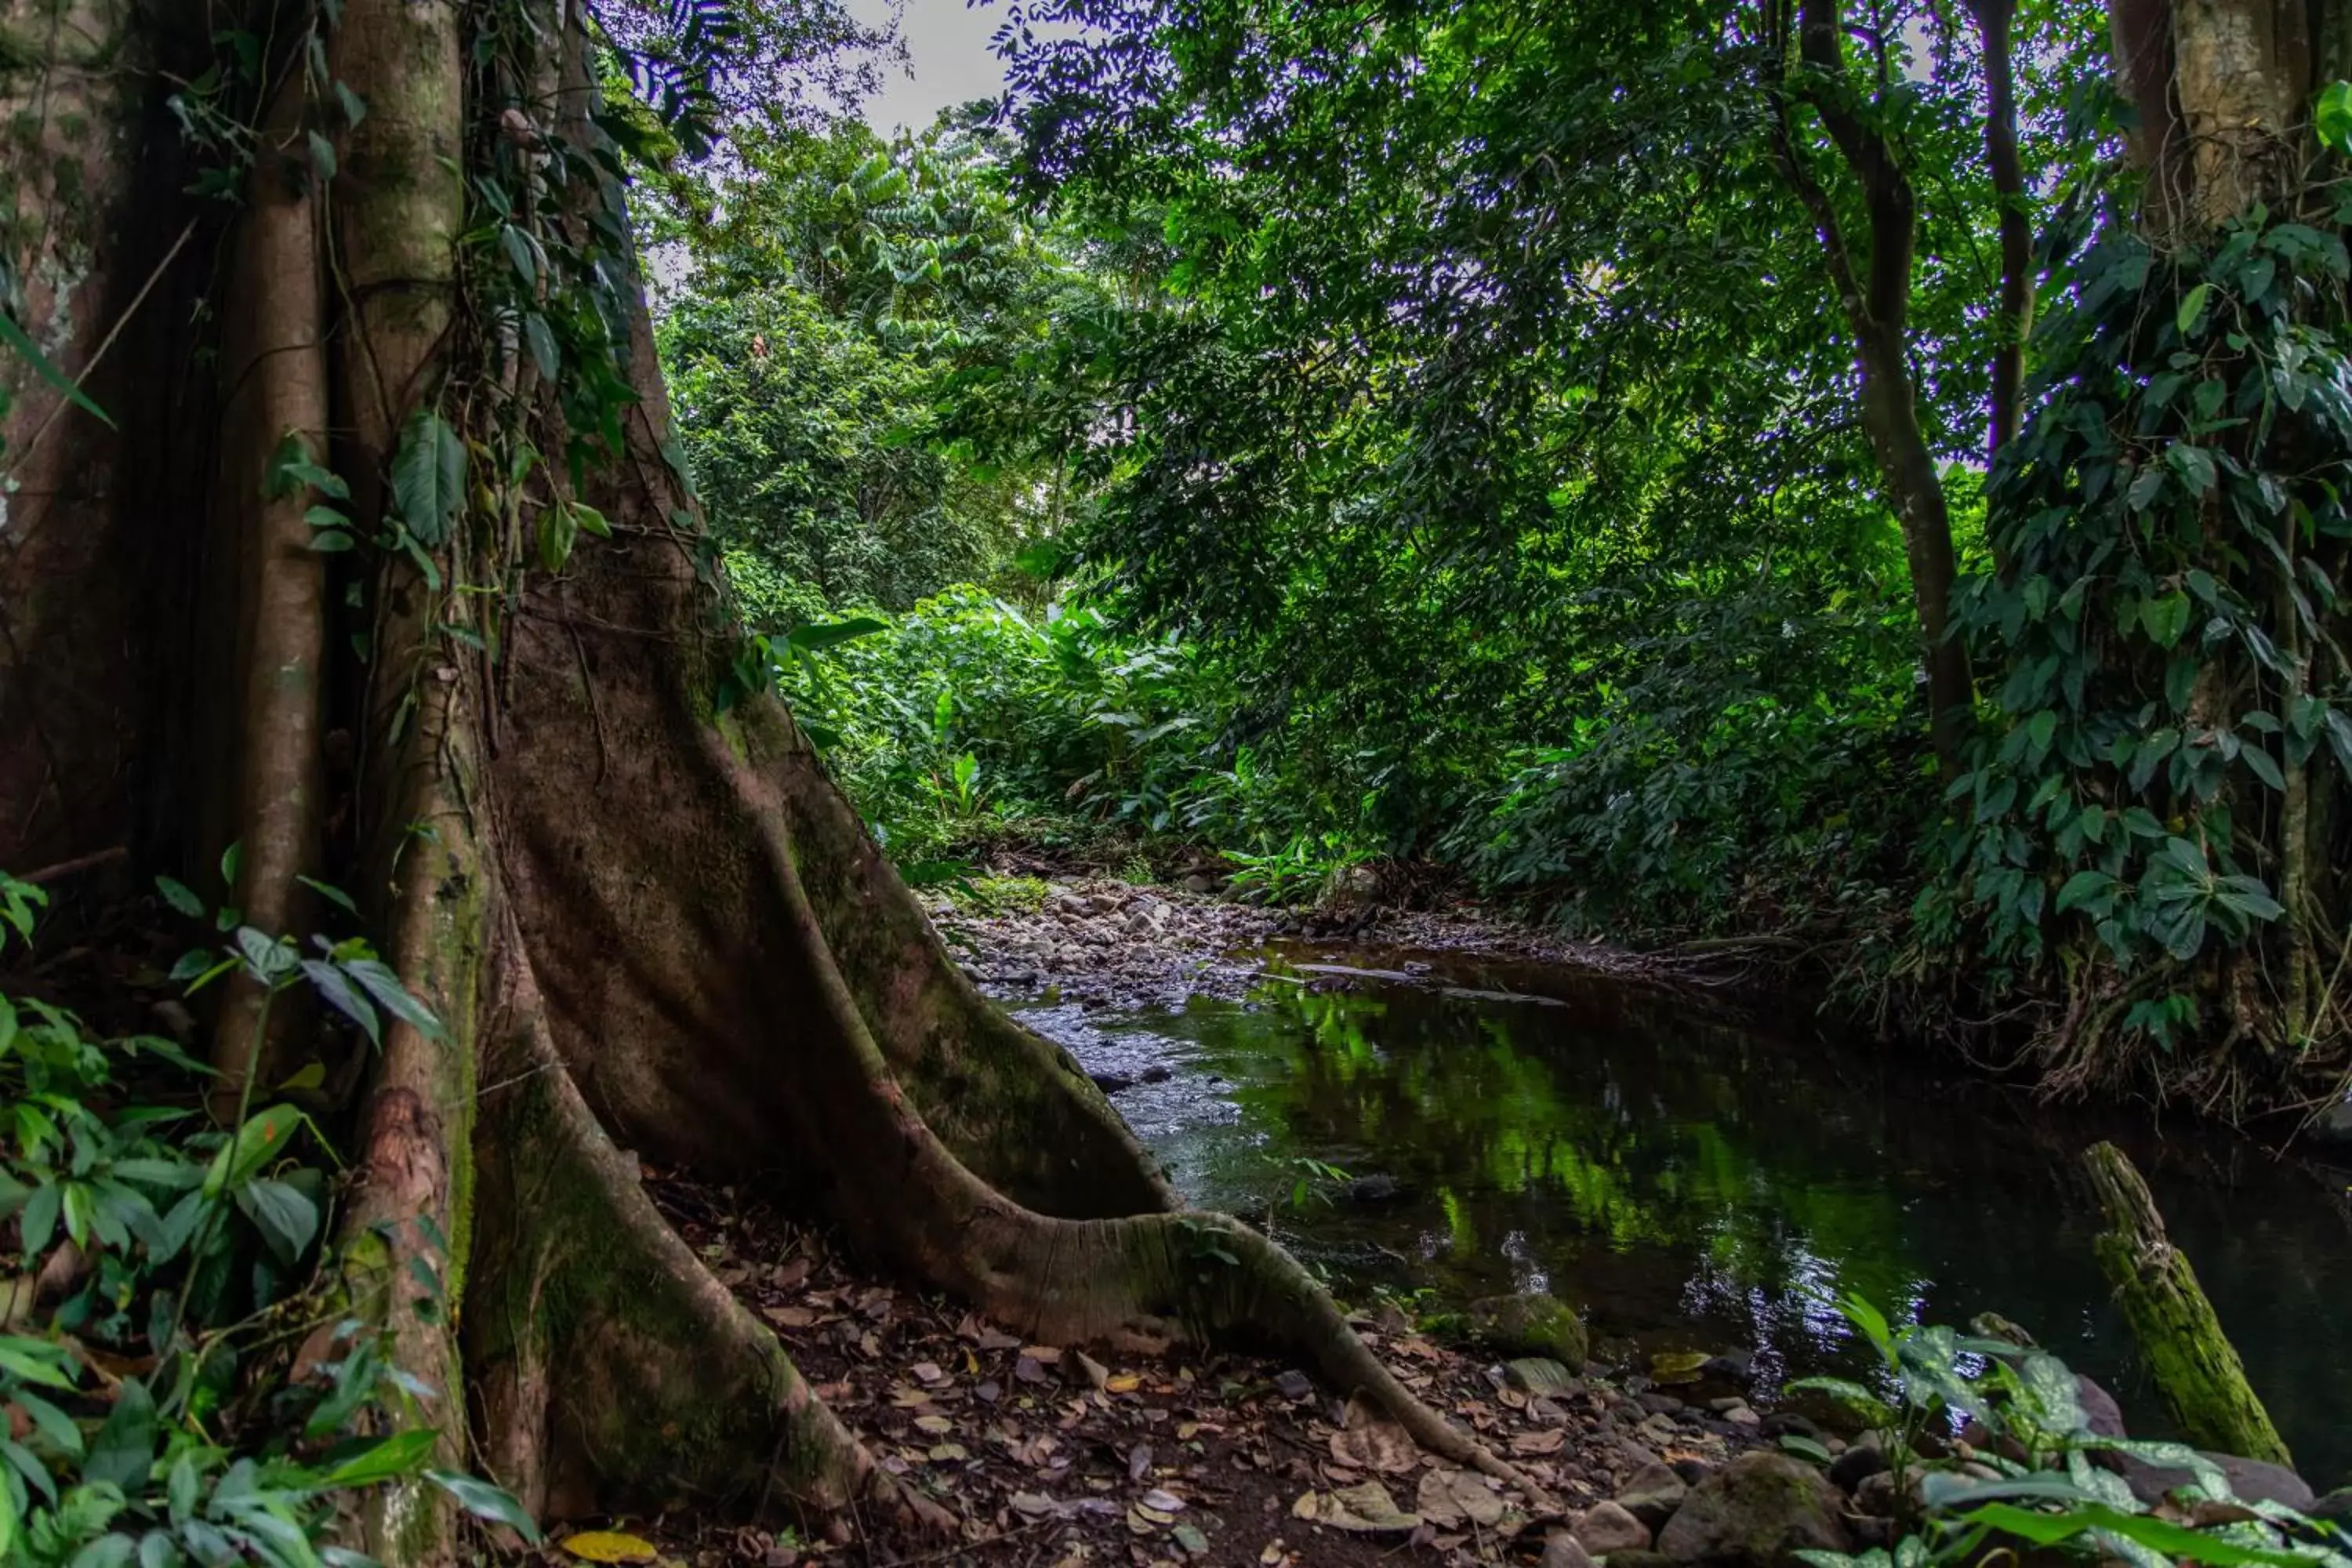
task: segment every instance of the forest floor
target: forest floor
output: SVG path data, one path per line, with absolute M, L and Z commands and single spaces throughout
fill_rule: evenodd
M 1544 1513 L 1519 1491 L 1421 1453 L 1399 1427 L 1345 1404 L 1284 1361 L 1234 1354 L 1133 1356 L 1026 1344 L 946 1300 L 903 1290 L 861 1271 L 824 1236 L 681 1173 L 646 1173 L 648 1193 L 726 1284 L 779 1333 L 803 1373 L 892 1474 L 942 1505 L 961 1521 L 951 1540 L 906 1533 L 874 1521 L 832 1521 L 807 1532 L 697 1525 L 690 1515 L 621 1522 L 551 1544 L 551 1559 L 598 1555 L 614 1531 L 631 1532 L 662 1560 L 702 1568 L 962 1562 L 1026 1568 L 1363 1567 L 1394 1559 L 1450 1567 L 1537 1561 L 1552 1532 L 1650 1467 L 1676 1466 L 1694 1475 L 1759 1440 L 1759 1418 L 1736 1393 L 1693 1404 L 1660 1389 L 1633 1392 L 1557 1363 L 1506 1363 L 1434 1342 L 1389 1303 L 1350 1320 L 1411 1389 L 1508 1458 L 1569 1511 Z

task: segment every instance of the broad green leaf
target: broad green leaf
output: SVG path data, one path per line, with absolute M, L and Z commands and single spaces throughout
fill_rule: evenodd
M 93 1439 L 83 1474 L 89 1480 L 111 1483 L 132 1494 L 142 1489 L 154 1461 L 160 1424 L 153 1397 L 142 1380 L 125 1379 L 111 1411 Z
M 388 1436 L 363 1451 L 342 1460 L 319 1479 L 322 1487 L 335 1489 L 363 1487 L 415 1474 L 429 1458 L 438 1440 L 438 1434 L 430 1427 L 418 1427 Z
M 2201 321 L 2210 293 L 2210 284 L 2200 282 L 2189 290 L 2179 302 L 2176 317 L 2177 329 L 2184 338 L 2192 335 Z
M 463 443 L 452 426 L 435 410 L 420 407 L 404 422 L 392 462 L 393 496 L 398 515 L 415 540 L 423 547 L 435 548 L 445 542 L 462 507 L 467 462 Z
M 513 1529 L 528 1542 L 536 1545 L 540 1540 L 538 1526 L 520 1502 L 507 1491 L 487 1481 L 462 1473 L 442 1470 L 425 1471 L 426 1478 L 456 1499 L 459 1504 L 476 1516 Z

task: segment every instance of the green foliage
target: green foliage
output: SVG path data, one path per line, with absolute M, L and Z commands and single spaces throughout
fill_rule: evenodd
M 2063 300 L 2038 341 L 2047 396 L 1996 476 L 1998 574 L 1979 577 L 1964 602 L 1964 624 L 2001 662 L 1991 728 L 1970 769 L 1951 784 L 1946 882 L 1922 907 L 1930 939 L 1969 940 L 1995 960 L 2027 967 L 2059 959 L 2121 975 L 2132 1005 L 2120 1027 L 2175 1045 L 2218 954 L 2250 953 L 2284 984 L 2284 1026 L 2223 1003 L 2232 1032 L 2298 1038 L 2319 1022 L 2307 992 L 2312 922 L 2336 923 L 2320 890 L 2341 853 L 2341 828 L 2323 807 L 2352 773 L 2352 675 L 2336 632 L 2352 522 L 2342 500 L 2352 476 L 2352 362 L 2345 352 L 2347 256 L 2339 235 L 2261 210 L 2220 230 L 2208 244 L 2158 252 L 2120 222 L 2100 224 L 2069 263 Z
M 2352 1537 L 2274 1503 L 2235 1499 L 2220 1468 L 2186 1446 L 2102 1436 L 2091 1430 L 2074 1373 L 2055 1357 L 2004 1339 L 1966 1337 L 1944 1326 L 1893 1326 L 1870 1301 L 1850 1295 L 1836 1304 L 1879 1358 L 1892 1403 L 1856 1384 L 1834 1379 L 1805 1379 L 1791 1388 L 1814 1388 L 1847 1402 L 1888 1436 L 1905 1533 L 1895 1547 L 1850 1555 L 1820 1551 L 1799 1553 L 1814 1568 L 1915 1568 L 1982 1561 L 1988 1549 L 2028 1543 L 2088 1563 L 2119 1561 L 2135 1568 L 2166 1568 L 2183 1561 L 2226 1567 L 2340 1568 L 2352 1559 Z M 2197 1507 L 2192 1514 L 2141 1503 L 2122 1477 L 2096 1462 L 2101 1455 L 2123 1455 L 2192 1475 L 2182 1493 Z M 1961 1420 L 1973 1427 L 1969 1458 L 1998 1472 L 1991 1480 L 1962 1472 L 1959 1458 L 1923 1459 L 1918 1443 L 1930 1430 L 1949 1435 Z
M 331 1149 L 293 1105 L 244 1106 L 229 1127 L 211 1127 L 199 1110 L 205 1069 L 159 1037 L 91 1038 L 74 1014 L 35 998 L 0 996 L 0 1219 L 14 1226 L 0 1268 L 0 1399 L 25 1420 L 0 1438 L 0 1560 L 38 1565 L 258 1562 L 288 1568 L 365 1562 L 330 1542 L 342 1501 L 359 1489 L 421 1478 L 453 1492 L 468 1510 L 532 1533 L 513 1499 L 470 1476 L 426 1469 L 437 1437 L 431 1426 L 410 1426 L 417 1403 L 439 1396 L 393 1373 L 366 1304 L 337 1300 L 328 1251 Z M 305 983 L 373 1036 L 378 1007 L 428 1027 L 434 1020 L 358 940 L 319 943 L 315 960 L 222 912 L 206 922 L 228 940 L 182 963 L 195 985 L 240 971 L 269 998 Z M 28 941 L 41 890 L 0 874 L 0 932 Z M 208 913 L 189 889 L 169 882 L 166 900 L 187 915 Z M 439 1237 L 419 1237 L 427 1257 L 446 1249 Z

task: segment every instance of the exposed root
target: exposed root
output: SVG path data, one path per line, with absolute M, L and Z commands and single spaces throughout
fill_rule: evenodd
M 658 1215 L 640 1185 L 637 1162 L 605 1136 L 555 1055 L 528 966 L 516 955 L 501 964 L 503 1026 L 493 1057 L 501 1079 L 484 1093 L 483 1227 L 467 1335 L 489 1468 L 539 1514 L 570 1518 L 635 1500 L 658 1508 L 686 1503 L 756 1516 L 776 1505 L 817 1511 L 877 1508 L 902 1520 L 941 1528 L 954 1522 L 941 1509 L 891 1479 L 801 1378 L 772 1332 L 750 1315 Z

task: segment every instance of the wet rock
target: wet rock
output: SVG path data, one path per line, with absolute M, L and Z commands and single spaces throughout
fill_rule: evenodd
M 1283 1397 L 1295 1403 L 1305 1401 L 1312 1396 L 1314 1390 L 1313 1383 L 1303 1372 L 1289 1370 L 1278 1374 L 1275 1380 L 1275 1387 Z
M 1715 1471 L 1716 1466 L 1696 1457 L 1686 1456 L 1669 1461 L 1670 1467 L 1687 1486 L 1696 1486 Z
M 1406 1195 L 1407 1189 L 1392 1176 L 1383 1173 L 1373 1173 L 1351 1179 L 1343 1189 L 1344 1196 L 1350 1202 L 1366 1205 L 1379 1205 L 1395 1202 Z
M 1674 1560 L 1653 1549 L 1620 1551 L 1612 1555 L 1608 1563 L 1608 1568 L 1675 1568 Z
M 2076 1378 L 2078 1398 L 2093 1433 L 2105 1437 L 2122 1438 L 2127 1434 L 2119 1404 L 2113 1394 L 2087 1375 L 2077 1373 Z
M 1805 1415 L 1795 1410 L 1780 1409 L 1759 1418 L 1759 1430 L 1761 1436 L 1773 1439 L 1792 1435 L 1821 1442 L 1824 1435 L 1822 1427 Z
M 1683 1503 L 1689 1489 L 1687 1483 L 1671 1468 L 1664 1464 L 1645 1466 L 1630 1477 L 1612 1500 L 1654 1531 L 1661 1529 Z
M 1680 1564 L 1704 1562 L 1766 1568 L 1800 1562 L 1793 1553 L 1809 1550 L 1843 1552 L 1851 1550 L 1852 1539 L 1841 1518 L 1843 1500 L 1821 1473 L 1786 1455 L 1757 1450 L 1738 1457 L 1694 1488 L 1658 1539 L 1659 1548 Z
M 1570 1368 L 1580 1367 L 1587 1359 L 1589 1341 L 1586 1327 L 1570 1309 L 1545 1292 L 1523 1292 L 1512 1295 L 1485 1299 L 1469 1304 L 1465 1315 L 1474 1334 L 1481 1342 L 1504 1354 L 1549 1358 Z
M 1750 1352 L 1738 1351 L 1711 1357 L 1699 1367 L 1701 1379 L 1746 1385 L 1753 1379 L 1753 1355 Z
M 1649 1549 L 1654 1540 L 1650 1528 L 1614 1501 L 1603 1501 L 1588 1510 L 1577 1521 L 1572 1531 L 1575 1539 L 1592 1557 L 1607 1557 L 1617 1552 Z
M 2341 1524 L 2352 1522 L 2352 1487 L 2344 1487 L 2319 1497 L 2305 1512 L 2315 1520 L 2332 1521 Z
M 1156 1064 L 1144 1069 L 1139 1076 L 1139 1081 L 1145 1084 L 1156 1084 L 1170 1080 L 1173 1075 L 1171 1069 L 1165 1066 Z
M 1543 1357 L 1529 1357 L 1512 1360 L 1505 1366 L 1505 1380 L 1511 1387 L 1533 1394 L 1549 1396 L 1565 1396 L 1578 1392 L 1581 1386 L 1565 1365 L 1555 1360 Z
M 1218 886 L 1217 881 L 1206 874 L 1196 872 L 1184 878 L 1181 885 L 1184 891 L 1198 896 L 1213 893 Z
M 2275 1501 L 2298 1511 L 2308 1512 L 2318 1500 L 2312 1488 L 2299 1476 L 2284 1467 L 2263 1461 L 2200 1450 L 2201 1455 L 2221 1470 L 2233 1495 L 2244 1501 Z M 2120 1456 L 2119 1472 L 2137 1498 L 2150 1506 L 2161 1500 L 2169 1491 L 2193 1484 L 2196 1474 L 2186 1468 L 2161 1467 L 2127 1456 Z
M 1134 1087 L 1136 1080 L 1132 1078 L 1116 1073 L 1102 1072 L 1088 1074 L 1092 1082 L 1106 1095 L 1114 1094 Z
M 1565 1531 L 1555 1531 L 1547 1536 L 1544 1548 L 1537 1568 L 1595 1568 L 1592 1557 L 1572 1534 Z
M 1683 1413 L 1687 1407 L 1682 1400 L 1671 1394 L 1651 1390 L 1636 1394 L 1636 1403 L 1645 1411 L 1654 1415 L 1675 1415 Z
M 1836 1485 L 1850 1494 L 1855 1492 L 1865 1480 L 1874 1476 L 1887 1472 L 1891 1467 L 1885 1456 L 1874 1447 L 1853 1446 L 1837 1457 L 1828 1468 L 1829 1479 Z

